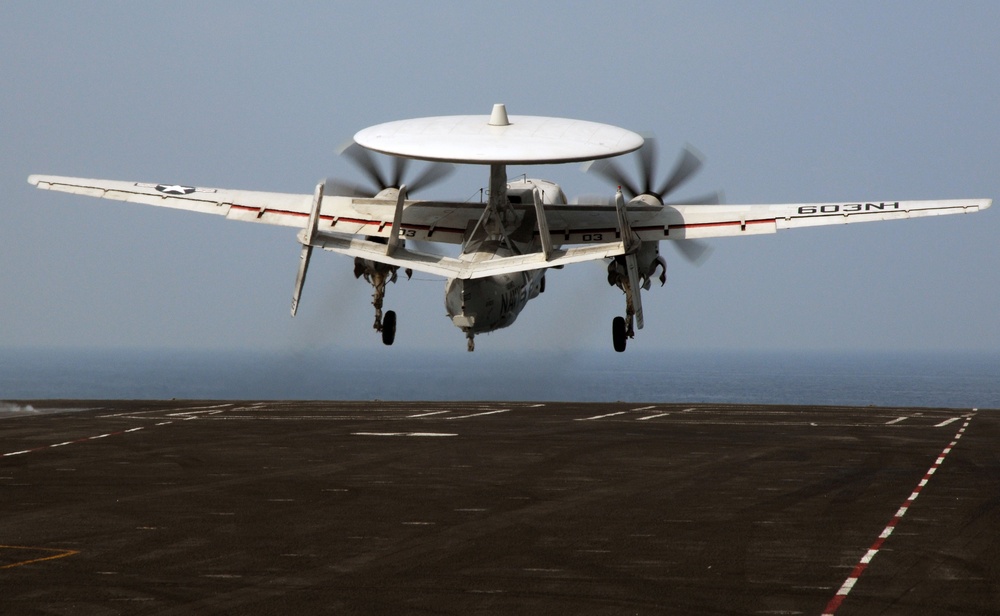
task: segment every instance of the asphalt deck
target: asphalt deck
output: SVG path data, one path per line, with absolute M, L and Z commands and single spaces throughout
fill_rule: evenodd
M 1000 609 L 1000 412 L 989 410 L 649 404 L 143 401 L 30 401 L 31 411 L 0 413 L 0 613 L 7 614 L 661 614 L 994 614 Z

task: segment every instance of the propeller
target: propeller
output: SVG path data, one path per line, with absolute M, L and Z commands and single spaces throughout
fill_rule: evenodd
M 661 205 L 678 205 L 699 204 L 714 205 L 722 202 L 724 196 L 719 192 L 711 193 L 692 199 L 686 199 L 682 201 L 666 201 L 666 198 L 696 174 L 703 164 L 703 156 L 692 146 L 686 144 L 670 172 L 662 181 L 657 181 L 656 172 L 658 157 L 656 138 L 647 137 L 642 147 L 636 151 L 638 172 L 637 181 L 624 172 L 614 160 L 608 159 L 592 161 L 583 167 L 586 172 L 595 174 L 620 187 L 623 193 L 630 199 L 642 198 L 643 202 Z M 711 246 L 696 240 L 679 240 L 673 242 L 685 259 L 697 265 L 701 264 L 711 252 Z
M 593 161 L 585 165 L 585 172 L 594 173 L 607 180 L 616 186 L 621 186 L 626 197 L 630 199 L 644 195 L 653 197 L 662 204 L 666 203 L 665 198 L 691 178 L 703 165 L 703 157 L 693 146 L 687 145 L 683 148 L 679 157 L 669 175 L 660 182 L 656 183 L 655 171 L 657 166 L 658 150 L 655 137 L 647 137 L 643 145 L 636 153 L 638 160 L 638 183 L 628 176 L 614 160 L 608 159 Z
M 398 157 L 391 157 L 392 162 L 390 171 L 391 175 L 386 175 L 371 151 L 351 142 L 340 150 L 340 154 L 346 157 L 357 166 L 375 188 L 332 178 L 326 182 L 331 194 L 356 197 L 372 197 L 386 188 L 397 188 L 402 185 L 410 163 L 409 159 Z M 411 181 L 406 181 L 407 193 L 411 194 L 441 181 L 448 177 L 455 169 L 454 165 L 443 163 L 432 163 Z

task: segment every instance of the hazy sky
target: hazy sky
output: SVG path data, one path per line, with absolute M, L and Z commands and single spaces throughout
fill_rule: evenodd
M 678 197 L 723 189 L 729 203 L 1000 197 L 1000 38 L 1000 3 L 936 2 L 460 2 L 348 3 L 0 2 L 0 187 L 0 347 L 171 347 L 271 349 L 381 347 L 371 327 L 370 286 L 353 279 L 351 258 L 316 253 L 298 317 L 288 315 L 299 250 L 294 230 L 230 222 L 213 217 L 41 191 L 25 182 L 31 173 L 309 193 L 322 177 L 360 178 L 335 150 L 361 128 L 380 122 L 431 115 L 487 114 L 494 102 L 505 102 L 510 114 L 562 116 L 609 123 L 659 136 L 664 174 L 676 151 L 688 141 L 706 155 L 706 166 Z M 646 326 L 629 349 L 1000 350 L 1000 206 L 981 214 L 784 232 L 777 235 L 711 240 L 715 253 L 700 269 L 686 263 L 664 242 L 670 282 L 644 295 Z M 549 274 L 546 293 L 529 305 L 512 328 L 477 338 L 477 354 L 495 349 L 550 347 L 611 353 L 610 320 L 623 310 L 623 296 L 605 283 L 604 266 L 586 263 Z M 442 280 L 420 274 L 390 287 L 385 306 L 400 313 L 396 346 L 464 349 L 463 334 L 445 317 Z M 573 165 L 509 169 L 555 180 L 571 195 L 611 191 Z M 465 200 L 488 181 L 484 167 L 466 167 L 429 196 Z

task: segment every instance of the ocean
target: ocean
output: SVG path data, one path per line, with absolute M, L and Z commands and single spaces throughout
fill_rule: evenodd
M 594 351 L 520 352 L 486 350 L 473 353 L 412 350 L 380 347 L 362 351 L 333 349 L 295 354 L 254 351 L 0 350 L 0 400 L 66 399 L 395 400 L 587 401 L 604 402 L 784 404 L 909 407 L 1000 408 L 1000 353 L 809 353 L 683 351 L 607 353 Z

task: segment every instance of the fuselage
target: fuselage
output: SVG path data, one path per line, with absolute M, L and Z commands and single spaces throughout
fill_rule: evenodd
M 469 279 L 449 279 L 446 284 L 445 303 L 447 313 L 454 324 L 468 334 L 486 333 L 511 325 L 529 301 L 539 295 L 544 288 L 544 269 Z M 534 231 L 535 222 L 533 216 L 528 220 L 523 219 L 530 210 L 521 210 L 522 220 L 511 221 L 510 228 L 514 230 L 504 236 L 495 234 L 467 246 L 461 256 L 462 260 L 481 261 L 538 251 L 538 243 Z M 511 203 L 519 204 L 532 203 L 535 188 L 539 191 L 545 205 L 566 205 L 565 194 L 556 183 L 535 179 L 523 179 L 506 184 L 506 195 Z
M 445 301 L 447 313 L 455 325 L 467 333 L 485 333 L 511 325 L 530 299 L 537 297 L 543 288 L 544 270 L 531 270 L 525 272 L 509 273 L 474 279 L 449 279 L 446 284 Z M 491 240 L 483 243 L 481 255 L 505 257 L 515 253 Z

